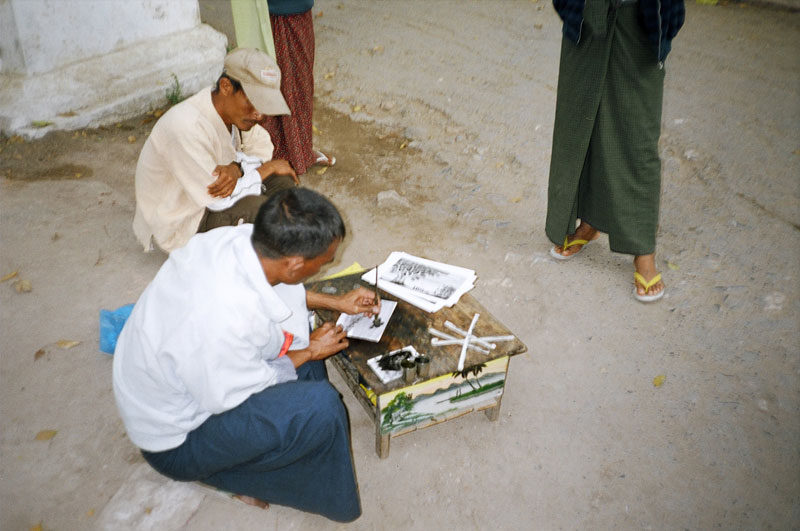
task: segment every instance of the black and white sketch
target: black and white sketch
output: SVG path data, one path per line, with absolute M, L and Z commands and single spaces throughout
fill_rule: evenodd
M 440 299 L 446 300 L 453 294 L 464 279 L 431 266 L 406 258 L 401 258 L 392 265 L 390 270 L 382 275 L 382 279 Z
M 341 325 L 347 333 L 347 337 L 368 340 L 366 341 L 379 342 L 391 316 L 397 305 L 396 301 L 384 300 L 381 303 L 381 312 L 376 316 L 366 316 L 363 314 L 349 315 L 351 314 L 341 314 L 336 324 Z
M 378 287 L 428 312 L 434 312 L 446 306 L 449 307 L 456 303 L 462 295 L 474 287 L 476 276 L 473 270 L 425 259 L 401 252 L 393 252 L 378 268 Z M 375 268 L 362 275 L 362 280 L 375 284 Z

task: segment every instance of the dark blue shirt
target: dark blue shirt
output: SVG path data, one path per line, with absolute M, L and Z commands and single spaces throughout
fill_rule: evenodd
M 683 25 L 685 18 L 685 9 L 684 0 L 639 0 L 640 22 L 647 35 L 657 59 L 660 62 L 664 61 L 671 49 L 671 41 Z M 586 0 L 553 0 L 553 4 L 563 22 L 563 35 L 577 44 L 579 42 L 583 20 L 583 12 Z
M 313 8 L 314 0 L 269 0 L 268 3 L 269 11 L 270 15 L 291 15 L 303 13 Z

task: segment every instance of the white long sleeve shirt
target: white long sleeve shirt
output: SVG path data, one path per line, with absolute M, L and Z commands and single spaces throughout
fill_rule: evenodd
M 208 209 L 214 211 L 221 211 L 231 207 L 238 201 L 244 197 L 251 195 L 261 195 L 262 180 L 258 169 L 263 163 L 261 159 L 257 157 L 248 155 L 240 151 L 236 151 L 236 162 L 240 163 L 243 173 L 242 177 L 238 179 L 234 190 L 229 197 L 218 198 L 207 206 Z M 234 135 L 239 135 L 238 129 L 234 127 Z
M 196 232 L 206 208 L 211 204 L 221 205 L 216 198 L 209 195 L 207 187 L 217 179 L 212 174 L 217 165 L 226 165 L 235 160 L 238 151 L 266 162 L 272 159 L 273 145 L 267 131 L 257 124 L 249 131 L 241 133 L 240 146 L 232 142 L 232 136 L 214 107 L 211 98 L 211 86 L 173 107 L 159 119 L 143 147 L 137 163 L 135 178 L 136 208 L 133 226 L 137 238 L 147 251 L 151 248 L 151 239 L 167 252 L 183 246 Z M 251 170 L 245 174 L 243 186 L 251 185 L 260 178 L 257 171 Z
M 181 445 L 188 433 L 202 424 L 209 416 L 234 408 L 253 394 L 273 385 L 296 379 L 294 367 L 288 356 L 278 357 L 288 333 L 294 336 L 290 350 L 306 348 L 309 343 L 309 327 L 305 288 L 300 284 L 270 286 L 251 244 L 252 224 L 236 227 L 225 227 L 194 236 L 186 246 L 173 252 L 138 300 L 118 339 L 113 362 L 113 385 L 116 402 L 130 438 L 140 448 L 154 452 L 167 450 Z

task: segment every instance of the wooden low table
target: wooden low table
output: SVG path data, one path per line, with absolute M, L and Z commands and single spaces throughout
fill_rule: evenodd
M 510 357 L 525 352 L 528 348 L 519 340 L 498 342 L 488 355 L 468 349 L 463 371 L 457 372 L 461 346 L 433 346 L 428 328 L 432 327 L 455 336 L 459 335 L 446 329 L 443 323 L 448 320 L 464 330 L 468 328 L 475 312 L 481 314 L 473 332 L 477 337 L 513 335 L 469 294 L 463 295 L 457 304 L 434 313 L 428 313 L 380 290 L 382 300 L 397 300 L 398 304 L 379 343 L 351 339 L 347 349 L 329 359 L 373 420 L 376 428 L 376 451 L 381 458 L 388 457 L 391 438 L 437 424 L 476 411 L 484 411 L 491 421 L 498 419 Z M 409 386 L 401 378 L 384 383 L 366 363 L 370 359 L 410 345 L 430 359 L 430 370 L 427 379 L 418 379 Z M 362 285 L 374 289 L 371 285 L 360 280 L 361 273 L 307 284 L 308 290 L 330 294 L 342 294 Z M 318 311 L 319 317 L 324 321 L 336 321 L 339 315 L 331 311 Z

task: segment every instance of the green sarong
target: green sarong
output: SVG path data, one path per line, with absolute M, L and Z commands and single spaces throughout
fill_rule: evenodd
M 638 21 L 638 3 L 629 3 L 619 6 L 608 0 L 586 0 L 580 43 L 576 44 L 564 37 L 562 44 L 548 193 L 546 234 L 553 243 L 561 246 L 566 235 L 574 233 L 578 217 L 608 235 L 611 251 L 636 255 L 654 253 L 660 196 L 660 160 L 658 155 L 664 74 Z

